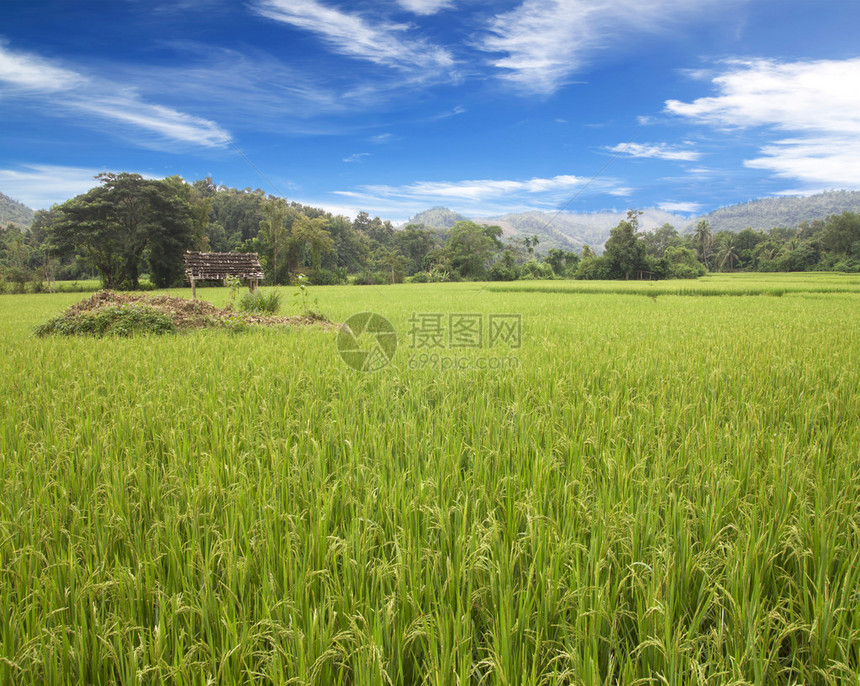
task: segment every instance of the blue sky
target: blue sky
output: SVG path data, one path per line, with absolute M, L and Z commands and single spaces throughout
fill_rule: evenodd
M 333 0 L 155 0 L 75 1 L 5 0 L 0 5 L 0 191 L 38 209 L 88 190 L 99 171 L 131 171 L 154 177 L 178 174 L 190 181 L 207 176 L 224 185 L 257 188 L 349 216 L 360 210 L 399 222 L 430 206 L 443 205 L 474 217 L 537 209 L 583 212 L 653 207 L 691 214 L 758 197 L 860 187 L 860 2 L 841 0 L 387 0 L 340 2 Z

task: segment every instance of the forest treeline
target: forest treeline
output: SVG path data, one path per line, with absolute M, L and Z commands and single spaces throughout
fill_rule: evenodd
M 860 271 L 860 215 L 849 212 L 805 223 L 796 228 L 745 229 L 739 232 L 713 231 L 707 221 L 700 221 L 693 232 L 682 235 L 668 223 L 652 232 L 640 232 L 638 211 L 632 210 L 612 231 L 601 256 L 586 245 L 579 253 L 558 248 L 542 250 L 538 236 L 505 237 L 500 227 L 460 220 L 450 230 L 411 224 L 396 230 L 391 223 L 362 212 L 353 220 L 248 188 L 241 190 L 215 185 L 210 177 L 189 184 L 178 176 L 155 180 L 128 173 L 98 175 L 95 188 L 66 202 L 37 212 L 27 232 L 12 224 L 0 229 L 0 288 L 17 291 L 49 289 L 54 281 L 98 278 L 106 288 L 137 289 L 146 277 L 149 284 L 159 288 L 184 285 L 183 255 L 186 250 L 257 252 L 269 284 L 285 284 L 304 273 L 314 284 L 377 284 L 408 281 L 499 280 L 566 278 L 589 279 L 643 279 L 694 278 L 710 271 Z

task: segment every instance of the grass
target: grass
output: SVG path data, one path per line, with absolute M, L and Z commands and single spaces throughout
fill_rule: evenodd
M 267 289 L 269 290 L 258 289 L 257 292 L 244 292 L 239 301 L 238 306 L 239 310 L 253 313 L 275 315 L 279 312 L 281 305 L 281 299 L 280 292 L 276 289 Z
M 4 683 L 301 684 L 856 684 L 860 665 L 860 313 L 857 293 L 816 293 L 785 276 L 783 297 L 692 297 L 490 290 L 486 284 L 420 284 L 378 287 L 313 287 L 311 296 L 333 321 L 361 311 L 379 311 L 402 335 L 392 364 L 376 374 L 355 373 L 338 360 L 333 334 L 318 330 L 194 331 L 180 338 L 33 339 L 31 328 L 75 302 L 75 295 L 3 296 L 0 307 L 0 605 L 9 620 L 0 627 L 0 680 Z M 469 362 L 504 353 L 517 355 L 519 365 L 501 372 L 476 365 L 445 371 L 411 365 L 409 322 L 412 313 L 522 313 L 523 347 L 515 350 L 457 350 Z M 820 287 L 851 288 L 850 277 L 827 279 Z M 215 305 L 227 303 L 227 289 L 208 289 Z M 735 289 L 733 278 L 713 287 Z

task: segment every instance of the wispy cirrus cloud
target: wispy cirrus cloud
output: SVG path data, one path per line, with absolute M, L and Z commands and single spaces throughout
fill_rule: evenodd
M 453 0 L 398 0 L 398 4 L 405 9 L 419 15 L 431 15 L 453 6 Z
M 98 184 L 94 177 L 106 169 L 37 164 L 32 164 L 13 168 L 0 169 L 0 186 L 7 195 L 35 209 L 45 209 L 56 203 L 62 202 L 87 191 Z
M 359 153 L 354 153 L 343 159 L 342 161 L 346 163 L 358 163 L 363 162 L 366 158 L 370 156 L 370 153 L 364 152 Z
M 724 69 L 710 80 L 719 93 L 714 96 L 700 98 L 688 103 L 672 100 L 665 102 L 668 113 L 722 129 L 742 129 L 760 127 L 770 132 L 771 138 L 760 146 L 760 156 L 745 161 L 746 167 L 771 171 L 777 176 L 797 180 L 811 187 L 860 188 L 860 92 L 852 85 L 860 82 L 860 58 L 844 60 L 828 60 L 789 62 L 761 59 L 732 60 L 724 62 Z M 773 137 L 776 132 L 790 132 L 789 136 L 782 138 Z
M 523 92 L 533 94 L 550 94 L 571 81 L 572 76 L 597 52 L 610 46 L 618 48 L 620 37 L 669 32 L 674 27 L 716 7 L 737 4 L 740 0 L 719 3 L 715 0 L 604 0 L 598 3 L 591 0 L 525 0 L 514 10 L 496 15 L 485 34 L 477 40 L 478 49 L 502 55 L 491 61 L 493 65 L 502 71 L 501 77 Z
M 0 41 L 0 95 L 15 96 L 40 104 L 40 111 L 58 112 L 66 115 L 85 114 L 78 122 L 92 127 L 94 121 L 101 126 L 105 121 L 146 132 L 171 141 L 211 147 L 224 145 L 230 135 L 213 121 L 185 113 L 175 109 L 145 101 L 135 89 L 101 78 L 89 76 L 30 53 L 12 51 Z
M 445 205 L 475 216 L 489 216 L 527 210 L 552 210 L 564 203 L 585 186 L 588 179 L 572 175 L 559 175 L 553 177 L 508 180 L 504 179 L 486 179 L 455 181 L 421 181 L 401 186 L 381 185 L 365 185 L 351 191 L 334 191 L 336 196 L 377 212 L 384 212 L 401 221 L 431 205 Z M 590 192 L 614 195 L 626 195 L 630 192 L 613 179 L 602 179 L 588 187 Z
M 630 157 L 659 159 L 677 161 L 695 161 L 701 158 L 702 153 L 692 150 L 662 143 L 622 143 L 606 148 L 607 151 Z
M 42 92 L 58 92 L 70 90 L 85 83 L 86 79 L 73 71 L 55 66 L 47 60 L 35 55 L 10 51 L 4 41 L 0 39 L 0 83 L 4 84 L 7 92 L 16 90 L 21 93 Z
M 315 34 L 335 52 L 384 66 L 405 70 L 444 70 L 453 66 L 454 62 L 452 55 L 447 49 L 433 45 L 423 38 L 406 37 L 412 26 L 384 21 L 373 21 L 360 15 L 347 13 L 314 0 L 258 0 L 253 6 L 256 12 L 262 16 Z M 430 5 L 419 1 L 418 5 Z

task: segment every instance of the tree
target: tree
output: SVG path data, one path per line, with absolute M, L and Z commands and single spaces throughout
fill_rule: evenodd
M 739 261 L 739 254 L 736 246 L 735 235 L 728 232 L 722 232 L 717 242 L 718 248 L 716 259 L 719 269 L 723 270 L 727 267 L 729 271 L 734 271 L 735 264 Z
M 696 254 L 690 248 L 681 246 L 668 246 L 663 255 L 658 262 L 658 268 L 661 273 L 661 277 L 668 278 L 696 278 L 705 275 L 706 269 L 702 263 L 698 260 Z
M 827 249 L 835 253 L 856 258 L 860 257 L 860 215 L 850 212 L 846 212 L 840 215 L 831 216 L 826 219 L 822 240 Z
M 396 232 L 394 236 L 394 244 L 402 255 L 408 259 L 408 269 L 411 274 L 422 270 L 427 256 L 436 245 L 436 237 L 430 232 L 413 225 L 408 225 L 401 231 Z
M 646 249 L 644 244 L 637 233 L 638 225 L 638 218 L 641 212 L 634 210 L 628 212 L 627 219 L 622 221 L 610 231 L 610 236 L 605 245 L 604 256 L 612 275 L 618 277 L 623 274 L 625 278 L 629 279 L 630 275 L 648 269 L 645 260 Z
M 550 265 L 554 273 L 558 276 L 569 276 L 576 268 L 580 258 L 575 253 L 558 248 L 552 248 L 547 253 L 544 259 L 545 262 Z
M 407 264 L 407 259 L 401 254 L 394 250 L 385 246 L 380 246 L 374 254 L 374 259 L 377 269 L 390 272 L 391 284 L 402 281 Z
M 334 242 L 330 234 L 326 229 L 327 221 L 324 217 L 310 218 L 304 215 L 298 215 L 293 224 L 293 237 L 297 245 L 307 247 L 311 255 L 312 268 L 316 271 L 320 268 L 322 254 L 333 250 Z
M 77 253 L 98 271 L 104 287 L 138 289 L 142 262 L 147 259 L 155 284 L 163 288 L 182 277 L 182 255 L 193 241 L 193 223 L 192 208 L 177 192 L 175 185 L 164 181 L 144 179 L 141 175 L 125 173 L 97 175 L 101 185 L 64 203 L 59 209 L 61 218 L 53 227 L 58 246 L 62 251 Z
M 697 223 L 695 234 L 695 242 L 698 250 L 699 258 L 706 267 L 710 269 L 710 263 L 712 239 L 712 232 L 710 224 L 704 218 Z
M 293 216 L 284 199 L 272 196 L 265 199 L 262 206 L 264 219 L 260 221 L 258 236 L 261 242 L 268 247 L 270 274 L 271 282 L 277 284 L 279 281 L 278 264 L 281 257 L 289 250 L 291 240 L 290 227 L 293 222 Z
M 445 246 L 452 265 L 462 277 L 477 279 L 483 277 L 495 254 L 502 246 L 499 238 L 502 234 L 502 229 L 497 226 L 483 226 L 467 220 L 457 222 L 450 232 Z
M 653 257 L 658 259 L 663 257 L 665 251 L 670 245 L 674 245 L 678 240 L 678 233 L 671 224 L 666 223 L 661 227 L 652 232 L 645 233 L 642 239 L 646 246 L 647 253 Z
M 494 263 L 490 269 L 489 276 L 490 280 L 497 281 L 511 281 L 516 280 L 519 276 L 519 270 L 516 263 L 516 257 L 512 248 L 506 248 L 503 252 L 501 257 Z

